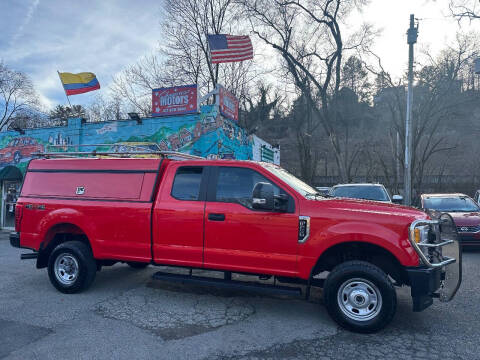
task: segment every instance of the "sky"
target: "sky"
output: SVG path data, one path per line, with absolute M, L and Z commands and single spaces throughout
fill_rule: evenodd
M 419 58 L 426 50 L 434 55 L 446 46 L 453 42 L 458 31 L 466 32 L 473 31 L 480 32 L 480 20 L 472 21 L 464 21 L 460 24 L 450 16 L 449 4 L 450 0 L 372 0 L 363 10 L 360 16 L 363 21 L 373 24 L 377 29 L 382 30 L 377 38 L 373 47 L 375 53 L 381 57 L 384 68 L 397 78 L 407 71 L 408 64 L 408 48 L 406 34 L 409 24 L 410 14 L 414 14 L 419 23 L 418 39 L 415 48 L 415 52 Z
M 30 76 L 41 99 L 47 108 L 66 103 L 66 98 L 56 71 L 75 72 L 95 72 L 104 93 L 117 73 L 143 56 L 154 52 L 162 40 L 160 25 L 163 13 L 161 0 L 130 1 L 126 0 L 85 0 L 81 1 L 49 0 L 1 0 L 0 5 L 0 58 L 11 68 L 22 71 Z M 414 13 L 420 24 L 417 51 L 428 49 L 434 54 L 454 39 L 459 27 L 457 21 L 449 17 L 448 0 L 371 0 L 361 13 L 353 15 L 351 22 L 355 26 L 367 21 L 381 31 L 372 49 L 382 58 L 383 67 L 394 76 L 400 76 L 406 71 L 408 50 L 405 33 L 408 27 L 410 14 Z M 73 102 L 86 105 L 94 98 L 95 92 L 75 96 Z M 480 20 L 470 23 L 464 21 L 461 31 L 480 31 Z
M 96 74 L 104 92 L 113 76 L 122 69 L 144 55 L 154 51 L 161 39 L 160 24 L 162 14 L 161 1 L 155 0 L 132 1 L 126 0 L 84 0 L 80 1 L 38 0 L 1 0 L 0 5 L 0 57 L 10 68 L 25 72 L 32 78 L 35 87 L 45 105 L 50 107 L 67 102 L 57 72 L 92 72 Z M 94 92 L 75 96 L 75 103 L 88 103 L 94 94 Z

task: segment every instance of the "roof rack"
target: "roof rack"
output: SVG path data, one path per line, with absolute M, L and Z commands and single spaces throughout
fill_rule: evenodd
M 172 151 L 143 152 L 112 152 L 106 151 L 104 152 L 92 150 L 94 151 L 86 151 L 64 152 L 40 152 L 32 153 L 31 155 L 36 157 L 51 158 L 68 158 L 96 156 L 108 156 L 120 158 L 130 158 L 135 155 L 158 155 L 158 157 L 165 158 L 193 159 L 206 159 L 203 157 Z

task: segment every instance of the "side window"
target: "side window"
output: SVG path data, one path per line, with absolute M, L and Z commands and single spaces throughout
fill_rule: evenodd
M 202 167 L 180 167 L 177 171 L 175 176 L 174 181 L 172 188 L 171 195 L 175 198 L 179 200 L 184 200 L 195 201 L 199 199 L 201 181 L 202 177 L 203 169 Z
M 233 167 L 220 167 L 218 173 L 218 179 L 215 199 L 218 202 L 238 203 L 252 210 L 252 194 L 253 188 L 257 182 L 264 182 L 271 183 L 274 187 L 274 194 L 277 195 L 284 192 L 282 190 L 262 175 L 255 171 L 247 168 Z

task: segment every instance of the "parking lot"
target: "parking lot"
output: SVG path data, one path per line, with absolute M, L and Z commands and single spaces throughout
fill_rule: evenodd
M 347 358 L 364 359 L 480 359 L 478 348 L 479 324 L 479 296 L 480 252 L 464 252 L 464 280 L 456 298 L 449 304 L 438 303 L 421 313 L 412 313 L 408 288 L 398 289 L 399 304 L 396 316 L 391 326 L 379 333 L 368 335 L 353 334 L 339 328 L 328 316 L 321 302 L 321 292 L 315 292 L 309 302 L 300 299 L 250 294 L 244 292 L 170 284 L 152 280 L 151 276 L 157 269 L 135 270 L 123 264 L 103 269 L 90 289 L 84 293 L 73 295 L 61 294 L 51 286 L 45 269 L 36 270 L 34 260 L 19 261 L 21 250 L 10 247 L 7 233 L 0 234 L 0 359 L 56 359 L 61 358 L 114 359 L 290 359 L 340 359 Z

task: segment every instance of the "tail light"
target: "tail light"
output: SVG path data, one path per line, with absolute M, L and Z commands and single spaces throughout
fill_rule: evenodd
M 20 232 L 20 228 L 23 212 L 23 206 L 20 204 L 16 204 L 15 207 L 15 230 L 16 232 Z

